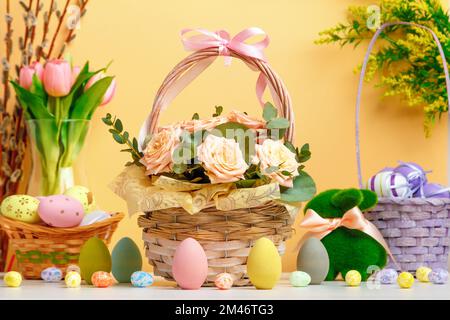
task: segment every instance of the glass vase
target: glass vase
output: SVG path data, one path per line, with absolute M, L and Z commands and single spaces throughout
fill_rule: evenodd
M 69 119 L 58 122 L 53 119 L 35 119 L 33 120 L 27 120 L 27 128 L 31 146 L 33 165 L 27 193 L 34 196 L 44 196 L 63 193 L 67 189 L 75 185 L 87 186 L 87 179 L 84 164 L 83 148 L 88 134 L 90 121 L 82 119 Z

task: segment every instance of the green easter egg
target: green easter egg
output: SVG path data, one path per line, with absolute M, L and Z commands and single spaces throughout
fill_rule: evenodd
M 83 186 L 74 186 L 64 191 L 64 195 L 70 196 L 78 200 L 83 206 L 85 213 L 87 214 L 94 210 L 95 208 L 95 199 L 91 191 L 87 188 Z
M 37 223 L 41 221 L 37 211 L 39 204 L 39 200 L 31 196 L 25 195 L 12 195 L 7 197 L 2 201 L 0 210 L 1 214 L 8 218 L 28 223 Z
M 124 237 L 117 243 L 112 252 L 112 273 L 116 280 L 121 283 L 130 283 L 131 279 L 131 276 L 134 272 L 142 270 L 142 257 L 138 247 L 134 241 L 128 237 Z
M 301 271 L 294 271 L 296 272 L 292 272 L 290 276 L 290 282 L 292 286 L 297 287 L 304 287 L 308 286 L 311 282 L 311 278 L 308 273 Z
M 80 268 L 82 277 L 88 284 L 92 284 L 91 279 L 92 274 L 98 271 L 111 272 L 111 256 L 109 251 L 107 247 L 101 239 L 94 237 L 86 241 L 82 247 L 80 251 L 79 260 L 78 264 Z

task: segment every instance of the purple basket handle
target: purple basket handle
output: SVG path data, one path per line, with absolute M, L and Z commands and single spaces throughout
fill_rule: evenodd
M 362 91 L 366 71 L 371 52 L 376 41 L 382 31 L 388 27 L 395 25 L 403 25 L 414 26 L 426 30 L 431 33 L 436 43 L 439 50 L 440 55 L 442 59 L 446 82 L 447 93 L 450 99 L 450 78 L 446 58 L 441 44 L 436 34 L 429 28 L 425 26 L 413 23 L 407 22 L 394 22 L 383 24 L 375 33 L 369 44 L 364 60 L 361 71 L 359 81 L 356 104 L 356 119 L 355 123 L 356 151 L 357 168 L 358 172 L 359 187 L 363 189 L 362 170 L 361 166 L 360 147 L 360 139 L 359 135 L 360 129 L 359 120 L 360 116 L 360 107 Z M 448 103 L 450 113 L 450 100 L 449 98 Z

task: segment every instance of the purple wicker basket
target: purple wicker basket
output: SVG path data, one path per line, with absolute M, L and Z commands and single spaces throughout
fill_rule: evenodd
M 369 212 L 365 213 L 365 217 L 378 227 L 386 240 L 395 259 L 401 270 L 413 272 L 420 266 L 427 266 L 433 268 L 447 268 L 450 243 L 449 231 L 450 227 L 450 199 L 425 198 L 380 198 L 377 206 Z M 380 27 L 374 35 L 369 45 L 362 68 L 359 81 L 356 109 L 356 151 L 359 183 L 361 188 L 363 187 L 362 173 L 360 155 L 359 132 L 359 120 L 361 96 L 365 73 L 372 49 L 378 37 L 385 28 L 395 25 L 410 25 L 429 31 L 432 35 L 439 49 L 444 68 L 447 90 L 450 98 L 450 79 L 445 55 L 439 40 L 435 33 L 430 29 L 424 26 L 406 22 L 387 23 Z M 391 260 L 388 266 L 398 269 Z

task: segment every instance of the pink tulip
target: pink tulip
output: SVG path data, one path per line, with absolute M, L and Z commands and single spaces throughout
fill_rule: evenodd
M 20 69 L 19 80 L 19 85 L 28 90 L 29 90 L 32 85 L 32 80 L 35 73 L 41 82 L 42 80 L 43 72 L 43 68 L 41 64 L 38 62 L 34 62 L 30 65 L 28 66 L 24 66 Z
M 47 93 L 51 96 L 55 97 L 59 97 L 66 96 L 70 92 L 72 85 L 72 71 L 69 62 L 59 59 L 55 59 L 47 62 L 44 69 L 43 78 L 44 87 Z
M 77 78 L 81 71 L 81 67 L 79 66 L 74 66 L 72 69 L 72 85 L 76 82 Z
M 100 106 L 103 106 L 109 103 L 112 99 L 115 94 L 116 88 L 116 81 L 114 78 L 104 95 L 101 103 Z M 104 72 L 100 72 L 98 73 L 92 77 L 90 79 L 86 85 L 85 87 L 85 91 L 92 87 L 94 83 L 106 77 L 106 75 Z

